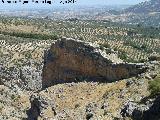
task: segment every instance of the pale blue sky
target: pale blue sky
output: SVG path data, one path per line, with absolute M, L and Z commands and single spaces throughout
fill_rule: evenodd
M 100 4 L 105 5 L 103 4 L 107 5 L 120 4 L 136 4 L 147 0 L 77 0 L 77 2 L 79 2 L 81 4 Z
M 74 4 L 68 4 L 67 6 L 85 5 L 133 5 L 147 0 L 75 0 L 78 1 Z M 57 0 L 52 0 L 53 4 L 51 5 L 39 3 L 38 4 L 36 3 L 32 3 L 31 1 L 33 0 L 28 0 L 30 1 L 30 4 L 14 3 L 7 4 L 9 3 L 7 3 L 3 4 L 1 0 L 0 1 L 0 9 L 7 9 L 5 10 L 9 9 L 22 8 L 42 8 L 42 7 L 44 8 L 58 6 L 65 6 L 61 4 L 60 3 L 61 0 Z M 37 1 L 41 2 L 44 0 L 39 0 Z M 11 1 L 15 1 L 16 0 L 11 0 Z M 5 2 L 8 0 L 4 0 Z M 66 1 L 64 0 L 62 0 L 62 1 Z M 17 0 L 18 1 L 20 0 Z M 21 0 L 22 1 L 24 0 Z

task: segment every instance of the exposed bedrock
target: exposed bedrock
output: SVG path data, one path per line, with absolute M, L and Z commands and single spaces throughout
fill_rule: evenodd
M 44 58 L 43 77 L 42 83 L 44 88 L 57 84 L 62 83 L 66 83 L 84 81 L 90 81 L 107 82 L 111 82 L 127 78 L 138 75 L 139 74 L 144 72 L 148 68 L 143 64 L 124 63 L 117 57 L 110 57 L 111 54 L 116 56 L 116 54 L 114 53 L 107 54 L 103 51 L 99 49 L 99 45 L 95 45 L 91 43 L 79 41 L 79 40 L 70 39 L 63 38 L 54 42 L 49 50 L 45 52 Z

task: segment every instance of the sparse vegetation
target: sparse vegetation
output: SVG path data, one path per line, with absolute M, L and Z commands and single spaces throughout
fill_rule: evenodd
M 160 95 L 160 73 L 154 80 L 149 82 L 149 89 L 151 93 L 151 96 L 155 96 Z
M 58 36 L 54 35 L 38 34 L 34 33 L 26 33 L 12 32 L 12 33 L 4 31 L 0 31 L 0 34 L 13 36 L 17 37 L 28 38 L 36 39 L 45 40 L 50 39 L 54 40 L 58 39 Z
M 120 58 L 125 62 L 145 62 L 148 60 L 157 60 L 157 57 L 150 57 L 153 52 L 159 54 L 160 52 L 160 29 L 157 27 L 146 27 L 141 24 L 137 25 L 131 25 L 116 23 L 106 20 L 85 20 L 77 19 L 61 20 L 41 19 L 30 19 L 11 17 L 0 17 L 0 62 L 5 66 L 4 73 L 5 78 L 9 76 L 14 76 L 13 78 L 17 78 L 27 76 L 27 81 L 19 79 L 15 79 L 9 78 L 5 84 L 2 84 L 2 86 L 6 84 L 14 90 L 18 90 L 18 94 L 22 94 L 18 88 L 22 88 L 22 93 L 27 94 L 27 98 L 19 97 L 16 92 L 13 94 L 6 91 L 1 91 L 0 94 L 4 98 L 8 98 L 10 102 L 0 99 L 0 103 L 5 104 L 5 108 L 8 106 L 14 107 L 13 112 L 22 107 L 27 107 L 23 109 L 24 115 L 30 108 L 29 98 L 28 94 L 33 94 L 30 92 L 23 92 L 28 88 L 26 87 L 38 89 L 37 81 L 42 79 L 38 77 L 43 66 L 44 55 L 44 51 L 48 49 L 54 41 L 60 37 L 64 36 L 68 38 L 73 38 L 93 43 L 93 44 L 99 44 L 99 48 L 111 56 L 113 52 L 113 59 Z M 105 83 L 88 82 L 86 77 L 81 76 L 74 79 L 77 83 L 59 84 L 41 91 L 44 98 L 49 95 L 49 99 L 43 99 L 42 103 L 46 105 L 45 108 L 51 111 L 47 113 L 55 114 L 53 116 L 58 116 L 60 111 L 65 108 L 71 108 L 78 112 L 78 114 L 86 108 L 87 102 L 92 102 L 96 103 L 93 107 L 97 108 L 93 110 L 93 115 L 90 111 L 85 113 L 84 118 L 89 119 L 94 118 L 96 114 L 100 116 L 108 118 L 108 116 L 114 117 L 118 117 L 118 111 L 126 101 L 130 99 L 132 100 L 139 101 L 143 97 L 148 96 L 148 91 L 147 89 L 148 81 L 144 81 L 137 78 L 132 78 L 130 83 L 126 88 L 126 79 L 115 82 Z M 160 75 L 150 82 L 149 83 L 149 89 L 152 96 L 160 95 Z M 52 51 L 53 54 L 49 54 L 51 60 L 59 58 L 55 56 L 57 52 Z M 116 71 L 113 66 L 113 70 L 119 74 L 126 73 L 125 69 Z M 54 106 L 47 107 L 50 105 L 47 101 L 52 101 Z M 31 77 L 30 69 L 32 70 L 35 75 Z M 70 114 L 69 109 L 66 110 L 68 117 Z M 67 74 L 68 70 L 64 70 L 65 74 Z M 73 74 L 79 74 L 78 70 Z M 106 74 L 111 74 L 111 70 Z M 1 105 L 0 107 L 0 113 L 2 110 Z M 22 74 L 24 70 L 27 73 Z M 103 63 L 101 67 L 105 67 Z M 0 66 L 0 70 L 4 68 Z M 11 80 L 13 84 L 9 84 Z M 22 104 L 18 104 L 20 100 Z M 89 64 L 91 62 L 86 60 Z M 11 68 L 18 68 L 16 69 L 9 69 Z M 37 109 L 40 106 L 36 106 Z M 97 70 L 97 68 L 92 71 Z M 103 69 L 101 69 L 100 74 Z M 100 107 L 104 104 L 102 108 Z M 72 72 L 68 71 L 72 74 Z M 4 78 L 2 82 L 4 82 Z M 16 84 L 16 86 L 12 85 Z
M 3 40 L 7 41 L 7 44 L 14 45 L 12 44 L 26 43 L 31 42 L 35 45 L 32 46 L 37 46 L 36 44 L 42 40 L 54 40 L 62 36 L 88 41 L 94 42 L 98 43 L 101 47 L 102 50 L 104 48 L 102 47 L 108 48 L 115 49 L 118 51 L 122 51 L 122 54 L 120 55 L 122 59 L 126 59 L 130 61 L 138 61 L 136 62 L 143 60 L 143 61 L 147 60 L 150 55 L 154 52 L 155 52 L 159 53 L 160 43 L 160 41 L 157 41 L 160 37 L 159 33 L 160 29 L 152 27 L 144 27 L 143 25 L 139 26 L 135 25 L 126 25 L 115 23 L 103 21 L 96 21 L 92 20 L 84 21 L 79 20 L 77 21 L 52 21 L 48 19 L 40 20 L 42 19 L 28 19 L 20 18 L 22 19 L 14 18 L 5 18 L 1 17 L 0 22 L 0 39 Z M 51 44 L 52 41 L 49 42 L 44 44 Z M 21 29 L 21 31 L 20 32 L 17 28 Z M 153 37 L 149 37 L 147 36 L 155 36 Z M 40 47 L 38 46 L 38 47 L 36 49 Z

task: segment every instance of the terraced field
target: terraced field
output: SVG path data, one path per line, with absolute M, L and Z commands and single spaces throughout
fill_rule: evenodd
M 0 47 L 1 45 L 0 53 L 3 59 L 6 59 L 7 64 L 13 63 L 21 63 L 18 61 L 22 61 L 29 58 L 32 58 L 37 61 L 42 58 L 44 49 L 48 48 L 54 40 L 60 37 L 66 37 L 84 40 L 89 41 L 114 50 L 118 53 L 120 58 L 127 62 L 137 62 L 141 61 L 142 62 L 147 60 L 150 55 L 155 54 L 160 54 L 160 35 L 159 33 L 160 29 L 151 27 L 145 28 L 137 26 L 125 25 L 116 23 L 112 23 L 107 21 L 72 21 L 68 20 L 64 21 L 57 21 L 42 19 L 35 19 L 13 18 L 5 18 L 1 17 L 0 20 Z
M 149 27 L 147 28 L 140 26 L 127 25 L 105 21 L 85 21 L 75 20 L 55 21 L 47 19 L 33 19 L 0 17 L 0 91 L 1 95 L 0 100 L 0 119 L 30 120 L 37 119 L 39 120 L 44 119 L 54 118 L 58 120 L 62 118 L 67 119 L 65 120 L 80 119 L 88 120 L 91 118 L 99 120 L 99 119 L 106 120 L 120 119 L 123 117 L 127 120 L 133 115 L 126 116 L 130 111 L 139 110 L 136 115 L 139 119 L 146 116 L 140 115 L 148 110 L 148 104 L 146 104 L 141 107 L 141 101 L 150 95 L 150 91 L 156 91 L 156 94 L 159 94 L 159 79 L 155 76 L 159 76 L 159 61 L 148 61 L 150 56 L 156 54 L 157 60 L 159 59 L 160 49 L 160 28 Z M 77 39 L 90 42 L 95 50 L 89 49 L 85 49 L 89 46 L 79 47 L 86 52 L 84 55 L 87 58 L 84 63 L 86 68 L 88 63 L 92 66 L 94 62 L 90 62 L 87 56 L 89 50 L 90 55 L 95 52 L 97 47 L 101 56 L 103 53 L 105 58 L 107 54 L 107 59 L 112 58 L 114 62 L 113 67 L 122 62 L 139 62 L 135 65 L 141 66 L 140 62 L 144 62 L 145 67 L 150 69 L 144 74 L 110 83 L 93 82 L 88 82 L 81 75 L 79 79 L 74 79 L 77 81 L 82 79 L 83 82 L 58 84 L 50 87 L 43 90 L 43 69 L 46 61 L 54 58 L 60 58 L 56 64 L 63 67 L 53 67 L 51 63 L 47 67 L 56 72 L 61 68 L 66 67 L 66 72 L 69 76 L 76 74 L 76 69 L 73 71 L 68 71 L 72 68 L 72 64 L 77 62 L 72 61 L 72 56 L 78 56 L 76 52 L 73 54 L 69 54 L 71 58 L 59 57 L 61 54 L 57 54 L 58 56 L 47 51 L 53 42 L 61 37 L 74 38 L 68 45 L 77 45 L 78 42 L 71 44 L 74 40 L 79 41 Z M 100 72 L 96 75 L 103 71 L 101 68 L 105 68 L 103 60 L 100 60 L 95 71 L 100 67 Z M 122 74 L 125 69 L 119 69 L 114 73 Z M 68 46 L 71 50 L 80 51 L 75 47 Z M 158 103 L 154 109 L 159 110 L 159 101 Z M 71 64 L 69 67 L 65 66 L 69 61 Z M 81 68 L 80 64 L 76 64 L 76 68 Z M 112 74 L 110 68 L 106 73 Z M 76 59 L 79 61 L 83 59 L 83 55 L 79 57 L 82 59 Z M 60 44 L 57 44 L 58 47 L 64 47 Z M 151 79 L 155 79 L 155 82 L 147 82 L 153 80 Z M 57 72 L 57 76 L 59 76 L 61 72 Z M 64 57 L 66 52 L 62 52 Z M 135 72 L 133 68 L 130 70 Z M 94 60 L 97 61 L 97 56 Z M 47 75 L 51 76 L 50 72 Z M 88 68 L 92 71 L 91 67 Z

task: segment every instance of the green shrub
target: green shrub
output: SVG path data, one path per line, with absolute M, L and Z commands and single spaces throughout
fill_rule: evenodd
M 149 82 L 149 89 L 151 93 L 151 96 L 155 96 L 160 95 L 160 75 L 158 75 L 154 80 Z
M 84 38 L 83 37 L 79 37 L 79 40 L 84 40 Z
M 127 54 L 125 52 L 122 52 L 119 54 L 119 58 L 123 59 L 121 60 L 126 60 L 127 58 Z
M 105 43 L 103 44 L 98 44 L 100 45 L 100 49 L 103 50 L 105 49 L 103 48 L 111 48 L 111 46 L 109 44 Z
M 25 58 L 29 58 L 28 59 L 32 58 L 32 54 L 29 52 L 28 51 L 25 55 Z
M 109 44 L 105 43 L 106 44 L 101 45 L 106 48 L 110 48 L 111 46 Z
M 0 110 L 0 114 L 2 112 L 3 108 L 1 105 Z
M 11 99 L 15 99 L 17 97 L 15 95 L 11 95 Z

